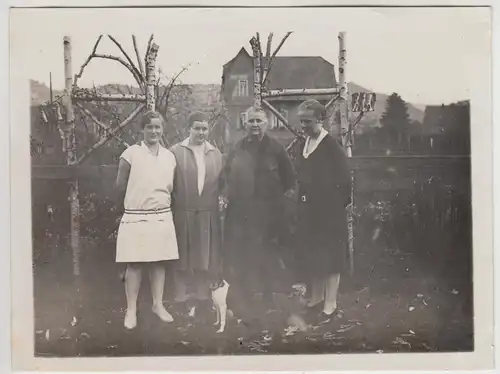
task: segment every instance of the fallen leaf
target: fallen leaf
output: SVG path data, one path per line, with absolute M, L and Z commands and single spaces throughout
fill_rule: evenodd
M 421 298 L 425 295 L 421 294 L 417 294 L 418 299 L 419 298 Z
M 293 314 L 288 318 L 287 323 L 291 326 L 295 327 L 298 330 L 302 331 L 306 331 L 307 329 L 307 325 L 304 320 L 303 318 L 296 314 Z
M 408 308 L 409 312 L 411 312 L 415 310 L 415 307 L 411 306 Z
M 411 348 L 411 344 L 408 342 L 399 337 L 398 337 L 391 343 L 395 344 L 399 344 L 409 346 L 407 347 Z
M 73 327 L 77 324 L 77 320 L 75 316 L 73 316 L 73 318 L 71 322 L 71 326 L 73 326 Z
M 82 337 L 84 337 L 90 339 L 90 335 L 85 332 L 83 332 L 79 335 Z
M 193 306 L 190 310 L 188 314 L 190 318 L 191 317 L 194 317 L 195 313 L 195 309 L 197 309 Z
M 455 289 L 454 288 L 451 292 L 452 294 L 457 295 L 459 294 L 459 291 Z
M 351 326 L 344 327 L 342 328 L 341 326 L 341 329 L 338 329 L 337 332 L 344 332 L 349 330 L 355 327 L 354 325 L 349 325 Z
M 422 345 L 425 349 L 430 350 L 432 350 L 432 348 L 428 345 L 426 343 L 422 343 Z
M 415 332 L 410 329 L 409 332 L 413 335 L 415 335 Z
M 185 341 L 180 341 L 180 343 L 186 346 L 192 343 Z
M 385 352 L 381 349 L 380 349 L 375 352 L 379 354 L 383 353 Z
M 50 331 L 51 330 L 47 329 L 45 335 L 46 340 L 50 340 Z
M 370 303 L 366 305 L 365 309 L 367 309 L 372 305 Z
M 427 306 L 428 306 L 428 305 L 425 300 L 423 300 L 423 304 Z
M 289 336 L 293 335 L 298 331 L 297 327 L 293 326 L 289 326 L 284 330 L 285 332 L 285 336 Z
M 330 340 L 336 338 L 336 335 L 330 332 L 325 332 L 327 333 L 323 334 L 323 339 Z

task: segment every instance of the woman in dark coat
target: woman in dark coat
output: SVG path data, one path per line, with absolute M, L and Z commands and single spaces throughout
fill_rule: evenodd
M 231 285 L 228 296 L 228 305 L 239 318 L 246 322 L 257 319 L 254 314 L 252 301 L 254 292 L 262 292 L 265 299 L 272 302 L 272 295 L 278 278 L 277 249 L 283 216 L 282 212 L 284 196 L 289 196 L 295 184 L 295 180 L 293 166 L 284 147 L 276 140 L 266 134 L 269 122 L 266 113 L 252 107 L 247 111 L 245 120 L 247 135 L 235 145 L 228 155 L 221 178 L 228 200 L 224 233 L 224 263 L 225 277 Z
M 311 288 L 311 297 L 308 304 L 314 311 L 316 306 L 322 306 L 322 310 L 319 314 L 320 322 L 328 322 L 337 310 L 337 294 L 339 286 L 340 275 L 346 267 L 348 234 L 346 214 L 346 208 L 350 200 L 350 186 L 351 180 L 346 157 L 340 145 L 323 127 L 322 123 L 326 116 L 325 107 L 316 100 L 308 100 L 299 105 L 298 116 L 307 138 L 300 148 L 300 153 L 297 160 L 297 172 L 299 188 L 298 229 L 298 248 L 300 275 Z

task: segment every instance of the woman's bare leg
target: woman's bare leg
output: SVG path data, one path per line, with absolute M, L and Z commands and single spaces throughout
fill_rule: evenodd
M 173 318 L 168 312 L 165 308 L 163 304 L 163 297 L 165 282 L 165 268 L 164 264 L 160 263 L 154 263 L 150 265 L 149 274 L 150 278 L 151 290 L 153 301 L 152 309 L 155 314 L 157 314 L 160 319 L 165 322 L 173 322 Z
M 137 301 L 141 283 L 142 275 L 142 268 L 140 264 L 128 264 L 125 276 L 125 290 L 127 301 L 127 311 L 125 317 L 124 324 L 127 329 L 132 329 L 136 327 L 137 323 Z
M 309 307 L 313 307 L 318 304 L 324 301 L 325 299 L 325 283 L 324 279 L 318 278 L 314 278 L 311 284 L 311 297 L 307 305 Z
M 329 315 L 333 313 L 337 308 L 337 298 L 340 280 L 340 274 L 335 274 L 328 277 L 326 281 L 326 289 L 325 302 L 323 312 Z

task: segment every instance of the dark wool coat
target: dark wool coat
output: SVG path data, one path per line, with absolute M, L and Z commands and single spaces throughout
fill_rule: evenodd
M 240 269 L 248 270 L 267 261 L 273 261 L 271 252 L 277 241 L 281 230 L 284 193 L 295 185 L 295 175 L 292 164 L 284 147 L 278 141 L 266 135 L 259 141 L 253 141 L 247 137 L 237 142 L 232 150 L 228 153 L 223 174 L 223 181 L 228 199 L 224 232 L 224 261 L 226 269 L 231 268 L 236 272 Z
M 307 159 L 303 157 L 304 141 L 301 146 L 296 165 L 299 189 L 297 238 L 298 264 L 299 277 L 305 280 L 310 280 L 314 276 L 322 276 L 341 272 L 345 270 L 347 257 L 347 242 L 348 236 L 346 208 L 350 201 L 351 178 L 346 155 L 337 141 L 331 135 L 326 135 L 314 151 Z
M 177 162 L 174 179 L 174 185 L 172 197 L 172 209 L 178 244 L 179 253 L 178 270 L 206 270 L 216 275 L 220 272 L 221 262 L 221 224 L 218 206 L 219 188 L 219 180 L 222 167 L 222 155 L 216 148 L 207 143 L 205 155 L 206 171 L 204 185 L 201 196 L 198 191 L 197 172 L 197 165 L 193 151 L 188 147 L 186 141 L 173 146 L 170 150 L 174 153 Z

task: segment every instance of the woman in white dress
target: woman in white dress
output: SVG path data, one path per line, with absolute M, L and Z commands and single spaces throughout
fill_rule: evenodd
M 142 269 L 147 265 L 149 269 L 150 282 L 153 301 L 152 310 L 163 322 L 172 322 L 173 318 L 164 307 L 163 300 L 165 277 L 165 261 L 178 259 L 178 248 L 171 210 L 171 197 L 176 160 L 172 153 L 159 144 L 163 131 L 163 120 L 157 112 L 146 112 L 141 121 L 141 125 L 144 141 L 127 148 L 120 157 L 116 186 L 120 195 L 118 200 L 123 202 L 124 213 L 119 226 L 117 241 L 116 262 L 127 264 L 125 279 L 125 289 L 127 300 L 127 309 L 124 324 L 127 329 L 134 329 L 137 324 L 137 300 L 142 277 Z

